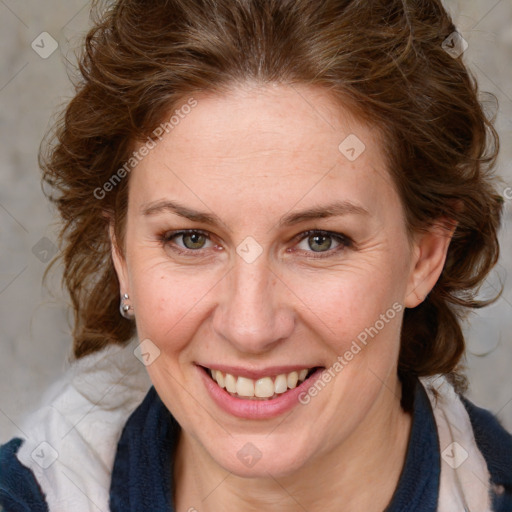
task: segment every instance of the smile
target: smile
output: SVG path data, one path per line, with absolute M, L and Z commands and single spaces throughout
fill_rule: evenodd
M 213 380 L 220 388 L 224 389 L 232 396 L 240 399 L 259 400 L 271 400 L 276 398 L 289 390 L 294 389 L 314 373 L 318 367 L 313 368 L 306 368 L 299 370 L 272 376 L 266 376 L 256 379 L 252 379 L 247 377 L 234 375 L 210 368 L 206 368 L 207 372 Z
M 205 365 L 196 365 L 198 375 L 212 401 L 222 410 L 232 416 L 240 418 L 255 420 L 264 420 L 274 418 L 301 404 L 299 400 L 299 395 L 306 392 L 321 375 L 325 368 L 319 366 L 307 368 L 299 366 L 283 366 L 257 370 L 240 367 L 222 366 L 215 368 Z

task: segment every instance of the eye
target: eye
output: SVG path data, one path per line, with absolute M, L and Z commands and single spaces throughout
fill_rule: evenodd
M 198 230 L 183 230 L 181 231 L 167 232 L 160 236 L 160 239 L 164 247 L 168 247 L 179 253 L 194 252 L 198 252 L 199 250 L 209 248 L 213 246 L 213 243 L 207 234 Z
M 301 242 L 296 246 L 301 250 L 310 253 L 327 253 L 326 256 L 352 246 L 352 241 L 347 237 L 339 233 L 330 232 L 326 231 L 312 230 L 299 235 Z M 316 257 L 324 257 L 322 256 L 313 256 Z
M 298 250 L 302 252 L 307 253 L 309 257 L 318 258 L 331 256 L 340 251 L 353 246 L 352 240 L 348 237 L 340 233 L 318 230 L 311 230 L 306 232 L 301 233 L 294 238 L 299 241 L 296 249 L 292 249 L 292 251 Z M 163 247 L 179 254 L 188 255 L 199 255 L 203 253 L 203 249 L 209 249 L 215 247 L 222 248 L 219 246 L 215 246 L 208 233 L 198 230 L 181 230 L 162 233 L 159 237 Z
M 206 236 L 201 233 L 195 232 L 186 233 L 179 235 L 186 249 L 202 249 L 205 245 L 208 240 Z

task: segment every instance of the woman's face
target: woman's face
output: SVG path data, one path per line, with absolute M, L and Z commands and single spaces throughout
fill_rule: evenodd
M 401 203 L 388 173 L 377 133 L 337 106 L 323 90 L 305 87 L 267 86 L 235 89 L 228 95 L 197 95 L 175 125 L 138 164 L 130 176 L 128 214 L 123 258 L 113 253 L 123 293 L 128 292 L 134 309 L 139 339 L 144 340 L 149 374 L 160 397 L 181 425 L 186 439 L 211 461 L 238 475 L 288 475 L 364 435 L 370 437 L 399 405 L 400 389 L 396 375 L 402 308 L 417 306 L 436 281 L 447 244 L 408 240 Z M 217 383 L 210 376 L 208 369 L 220 371 Z

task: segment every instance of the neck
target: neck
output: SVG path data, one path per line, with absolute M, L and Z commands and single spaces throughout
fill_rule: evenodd
M 292 475 L 277 479 L 269 474 L 268 478 L 241 478 L 227 471 L 215 463 L 202 447 L 182 431 L 180 435 L 175 460 L 174 473 L 176 510 L 200 510 L 204 512 L 223 510 L 237 510 L 241 512 L 248 512 L 264 510 L 285 512 L 301 510 L 332 510 L 382 512 L 388 505 L 396 488 L 405 460 L 412 418 L 400 408 L 401 387 L 397 378 L 395 388 L 383 387 L 380 400 L 354 432 L 334 450 L 320 454 Z

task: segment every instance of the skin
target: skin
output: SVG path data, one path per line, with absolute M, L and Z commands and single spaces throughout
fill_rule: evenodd
M 234 87 L 228 94 L 195 94 L 198 104 L 131 172 L 126 230 L 123 248 L 118 248 L 111 226 L 112 254 L 123 294 L 128 293 L 134 309 L 139 339 L 149 338 L 160 350 L 160 355 L 147 369 L 157 392 L 182 427 L 174 467 L 175 505 L 180 512 L 193 507 L 201 511 L 236 510 L 383 511 L 394 493 L 405 458 L 412 419 L 400 407 L 401 386 L 396 374 L 403 311 L 392 319 L 308 405 L 299 405 L 277 418 L 262 420 L 237 419 L 214 404 L 198 376 L 196 364 L 224 364 L 258 369 L 276 365 L 322 366 L 328 369 L 364 330 L 372 325 L 396 303 L 411 308 L 421 303 L 441 274 L 451 234 L 436 225 L 429 232 L 408 236 L 401 203 L 386 168 L 378 132 L 335 103 L 325 91 L 308 86 L 299 87 L 246 85 Z M 367 210 L 326 218 L 308 219 L 294 225 L 278 225 L 282 216 L 342 200 Z M 163 200 L 178 202 L 188 208 L 219 216 L 218 226 L 186 219 L 168 210 L 145 215 L 142 210 Z M 349 134 L 355 134 L 367 147 L 352 163 L 337 148 Z M 236 247 L 250 235 L 263 251 L 252 264 L 237 255 Z M 326 243 L 308 240 L 307 230 L 322 230 L 346 235 L 354 242 L 344 245 L 329 237 Z M 236 456 L 245 443 L 252 443 L 261 453 L 261 459 L 249 469 Z M 183 236 L 161 242 L 160 234 L 185 229 L 200 229 L 211 237 L 191 239 Z

